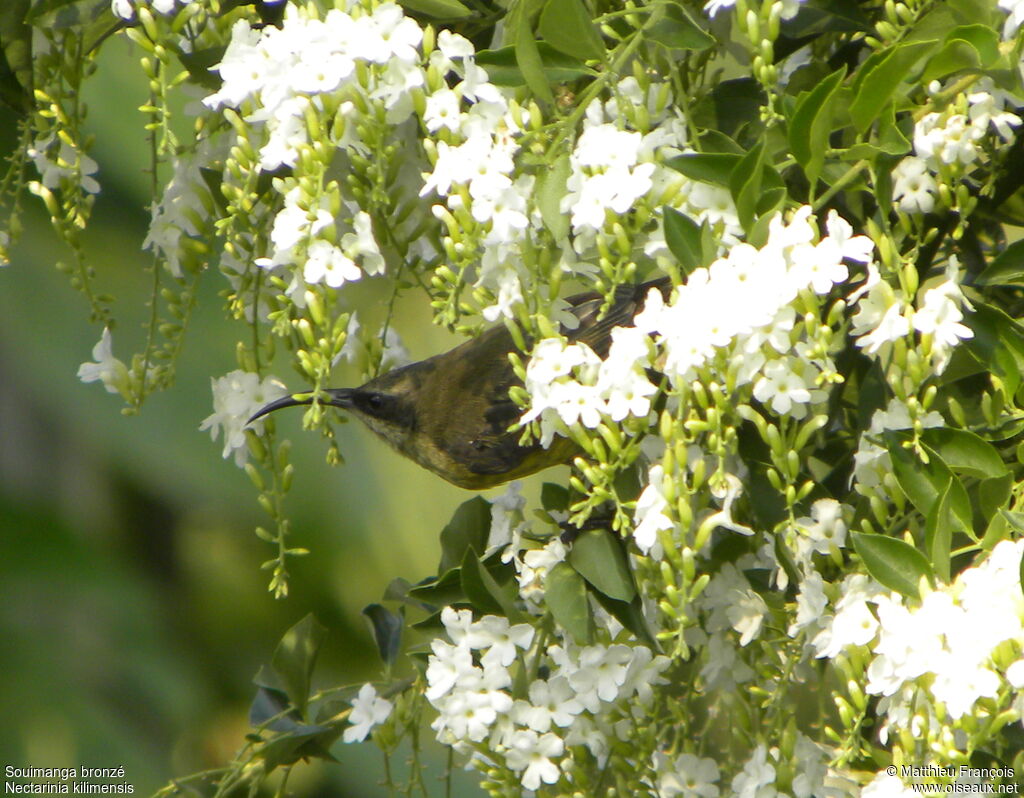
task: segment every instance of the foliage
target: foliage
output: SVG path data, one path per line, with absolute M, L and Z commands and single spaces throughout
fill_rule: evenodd
M 368 735 L 388 755 L 407 739 L 416 755 L 425 723 L 491 794 L 813 795 L 910 793 L 923 771 L 931 784 L 1012 782 L 1023 767 L 1024 601 L 1021 591 L 1022 274 L 1020 150 L 1024 4 L 1010 0 L 766 1 L 438 0 L 251 3 L 214 0 L 24 0 L 0 10 L 0 99 L 22 114 L 21 137 L 0 191 L 7 219 L 0 245 L 16 237 L 25 190 L 40 198 L 74 260 L 62 266 L 104 330 L 80 376 L 120 395 L 133 413 L 155 389 L 168 388 L 202 279 L 226 278 L 225 311 L 238 322 L 238 370 L 214 379 L 214 412 L 203 424 L 249 475 L 273 524 L 256 532 L 273 547 L 270 590 L 285 595 L 292 547 L 285 503 L 294 472 L 270 417 L 247 423 L 254 411 L 288 392 L 269 370 L 277 349 L 286 349 L 311 402 L 304 424 L 329 438 L 328 460 L 339 460 L 324 394 L 341 359 L 372 376 L 404 360 L 391 313 L 399 294 L 422 296 L 437 323 L 471 336 L 493 322 L 511 330 L 523 442 L 568 438 L 579 447 L 567 485 L 547 484 L 531 513 L 514 483 L 502 497 L 467 501 L 444 530 L 438 573 L 413 585 L 397 579 L 367 612 L 385 666 L 382 686 L 314 691 L 311 677 L 322 630 L 309 618 L 292 629 L 258 679 L 251 739 L 230 766 L 167 786 L 166 794 L 202 784 L 224 794 Z M 113 34 L 134 43 L 151 92 L 142 112 L 153 158 L 151 318 L 145 350 L 125 362 L 113 355 L 114 301 L 99 293 L 81 237 L 98 191 L 80 88 L 94 70 L 94 53 Z M 583 284 L 611 307 L 619 287 L 667 275 L 672 290 L 650 292 L 631 326 L 614 328 L 604 357 L 566 335 L 575 322 L 562 289 Z M 387 281 L 392 298 L 384 309 L 353 306 L 348 285 L 363 278 Z M 203 100 L 178 121 L 170 98 L 198 86 Z M 426 792 L 415 758 L 406 783 L 391 788 Z

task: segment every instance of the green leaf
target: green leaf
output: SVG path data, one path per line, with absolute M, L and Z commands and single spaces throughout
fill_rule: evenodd
M 730 176 L 729 188 L 735 203 L 740 223 L 744 230 L 750 231 L 756 216 L 757 205 L 762 196 L 763 160 L 765 143 L 762 138 L 739 162 Z
M 925 577 L 934 585 L 935 577 L 931 567 L 924 555 L 914 547 L 899 539 L 878 534 L 852 533 L 855 550 L 862 560 L 870 575 L 882 585 L 911 598 L 919 598 L 919 585 L 921 577 Z
M 304 715 L 307 707 L 312 673 L 320 646 L 327 630 L 310 613 L 290 629 L 284 636 L 278 645 L 272 659 L 272 668 L 280 679 L 285 692 L 294 706 Z
M 605 56 L 605 46 L 593 23 L 591 16 L 580 0 L 548 0 L 540 16 L 538 30 L 543 40 L 559 51 L 582 60 L 603 60 Z
M 1008 285 L 1012 286 L 1024 284 L 1024 238 L 1008 245 L 975 279 L 976 285 Z
M 544 223 L 556 241 L 563 241 L 569 233 L 570 215 L 561 211 L 561 202 L 567 192 L 566 185 L 571 172 L 571 167 L 568 153 L 564 153 L 546 168 L 542 168 L 537 176 L 535 194 L 537 205 Z
M 981 518 L 990 520 L 998 514 L 999 509 L 1005 507 L 1012 491 L 1013 482 L 1013 474 L 1008 472 L 1002 476 L 983 479 L 978 485 L 978 502 Z
M 569 563 L 599 592 L 613 599 L 628 602 L 636 595 L 636 590 L 624 551 L 618 539 L 608 529 L 589 529 L 581 533 L 574 542 L 568 558 Z
M 973 300 L 974 309 L 966 315 L 965 324 L 974 331 L 974 336 L 962 344 L 981 363 L 996 374 L 1004 384 L 1007 394 L 1013 397 L 1021 383 L 1021 375 L 1024 370 L 1024 330 L 1004 312 L 980 301 Z
M 850 108 L 850 114 L 858 130 L 865 132 L 909 74 L 912 68 L 929 52 L 937 46 L 937 40 L 909 42 L 894 45 L 886 50 L 875 54 L 860 68 L 863 75 L 855 89 L 855 96 Z M 881 56 L 873 62 L 876 56 Z
M 283 691 L 263 685 L 260 681 L 267 678 L 267 669 L 262 665 L 254 680 L 257 684 L 257 690 L 249 709 L 249 722 L 252 727 L 264 727 L 272 731 L 285 732 L 298 728 L 301 724 L 301 719 Z
M 409 589 L 408 595 L 411 599 L 422 602 L 432 608 L 439 608 L 457 603 L 465 599 L 465 594 L 462 587 L 462 579 L 461 568 L 451 568 L 438 578 L 424 580 Z
M 463 591 L 473 607 L 483 613 L 503 616 L 514 622 L 522 615 L 515 609 L 514 602 L 517 595 L 513 581 L 508 582 L 503 586 L 498 583 L 481 561 L 474 550 L 471 548 L 466 551 L 460 571 Z
M 994 446 L 968 430 L 945 427 L 937 427 L 924 430 L 921 437 L 927 447 L 938 454 L 951 469 L 984 479 L 1004 476 L 1008 470 L 1001 456 Z
M 544 65 L 537 42 L 534 37 L 530 15 L 527 11 L 525 0 L 516 0 L 505 18 L 510 40 L 514 49 L 515 61 L 526 84 L 536 98 L 549 104 L 554 102 L 554 97 L 549 84 L 549 80 L 544 71 Z
M 704 265 L 701 227 L 688 216 L 666 204 L 663 208 L 663 219 L 666 242 L 670 250 L 682 267 L 685 274 L 689 275 L 694 270 Z
M 973 530 L 972 513 L 969 498 L 963 485 L 937 453 L 928 450 L 929 461 L 926 465 L 911 451 L 902 445 L 909 437 L 905 434 L 890 432 L 884 436 L 893 466 L 894 475 L 907 497 L 923 516 L 927 517 L 944 492 L 950 488 L 950 506 L 954 517 L 963 531 Z
M 375 603 L 369 605 L 363 609 L 362 613 L 369 621 L 372 629 L 379 654 L 385 665 L 389 666 L 395 663 L 401 647 L 401 639 L 403 624 L 403 618 L 399 614 L 391 612 L 381 605 Z
M 950 555 L 953 531 L 949 497 L 952 483 L 950 483 L 933 506 L 926 519 L 925 532 L 925 547 L 936 575 L 944 582 L 948 583 L 950 579 Z
M 569 505 L 569 494 L 568 490 L 565 486 L 554 483 L 543 483 L 541 493 L 541 501 L 543 509 L 548 512 L 563 512 L 567 510 Z
M 749 127 L 755 128 L 753 135 L 758 136 L 763 127 L 760 119 L 761 109 L 765 103 L 766 99 L 763 89 L 753 78 L 740 78 L 720 82 L 699 102 L 693 107 L 693 123 L 698 127 L 715 129 L 734 139 L 739 139 L 739 134 Z
M 485 69 L 491 82 L 496 85 L 508 87 L 518 87 L 528 84 L 517 58 L 516 48 L 511 45 L 497 50 L 482 50 L 477 53 L 476 63 Z M 583 76 L 592 76 L 596 74 L 579 60 L 558 51 L 545 42 L 539 42 L 536 48 L 540 58 L 544 79 L 550 83 L 562 83 L 569 82 Z
M 743 156 L 738 154 L 726 153 L 687 153 L 669 159 L 665 165 L 691 179 L 712 184 L 728 187 L 730 183 L 730 177 Z
M 459 19 L 471 16 L 473 12 L 466 6 L 458 0 L 399 0 L 400 5 L 412 11 L 434 19 Z
M 570 633 L 577 644 L 584 645 L 593 641 L 594 625 L 585 582 L 578 572 L 566 562 L 560 562 L 551 568 L 545 579 L 545 602 L 556 623 Z
M 632 600 L 627 602 L 614 599 L 599 591 L 594 591 L 593 595 L 601 606 L 611 615 L 622 624 L 625 629 L 656 651 L 660 651 L 660 646 L 649 630 L 644 616 L 639 595 L 634 596 Z
M 9 0 L 0 6 L 0 100 L 17 112 L 23 114 L 28 112 L 34 107 L 32 53 L 32 28 L 23 21 L 29 8 L 29 0 Z
M 963 70 L 985 69 L 994 65 L 999 59 L 999 35 L 992 27 L 979 24 L 971 24 L 957 27 L 950 32 L 942 46 L 928 61 L 921 78 L 922 82 L 929 82 Z
M 829 145 L 829 138 L 833 130 L 833 109 L 837 93 L 846 74 L 845 64 L 826 78 L 807 94 L 798 99 L 789 126 L 788 134 L 791 150 L 798 163 L 803 167 L 809 181 L 813 186 L 820 174 L 824 161 L 824 155 Z
M 443 574 L 461 564 L 468 549 L 484 551 L 490 531 L 491 519 L 491 504 L 480 496 L 476 496 L 460 505 L 440 534 L 442 553 L 437 573 Z
M 715 39 L 702 28 L 689 14 L 686 9 L 673 1 L 654 6 L 649 22 L 644 31 L 645 38 L 671 49 L 699 51 L 704 50 L 715 44 Z

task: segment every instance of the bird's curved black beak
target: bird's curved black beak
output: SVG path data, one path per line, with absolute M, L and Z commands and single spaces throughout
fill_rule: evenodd
M 300 393 L 286 396 L 271 402 L 260 409 L 248 419 L 247 424 L 252 422 L 272 412 L 285 407 L 308 405 L 313 403 L 316 394 L 310 393 Z M 325 393 L 328 398 L 320 400 L 322 404 L 342 408 L 350 408 L 352 404 L 353 389 L 326 389 L 321 396 Z

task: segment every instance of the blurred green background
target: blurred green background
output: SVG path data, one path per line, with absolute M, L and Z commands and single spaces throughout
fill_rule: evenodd
M 377 600 L 395 575 L 416 581 L 433 573 L 439 556 L 438 533 L 457 506 L 471 496 L 401 459 L 353 423 L 338 429 L 345 465 L 328 468 L 319 436 L 301 432 L 300 411 L 278 417 L 278 433 L 292 439 L 297 473 L 288 504 L 295 531 L 291 545 L 308 547 L 313 554 L 293 563 L 290 598 L 278 602 L 265 590 L 269 575 L 257 566 L 274 553 L 251 530 L 265 521 L 248 479 L 197 426 L 211 411 L 210 378 L 234 369 L 234 340 L 245 331 L 226 321 L 219 293 L 227 284 L 215 269 L 206 275 L 173 391 L 151 397 L 140 416 L 122 416 L 120 398 L 75 378 L 79 364 L 88 360 L 102 329 L 88 322 L 88 306 L 53 265 L 69 254 L 29 199 L 24 232 L 8 268 L 0 269 L 0 629 L 0 711 L 0 767 L 123 767 L 137 794 L 149 794 L 172 778 L 226 763 L 244 742 L 253 676 L 286 630 L 311 610 L 329 631 L 314 680 L 317 687 L 375 679 L 381 672 L 361 608 Z M 124 41 L 110 40 L 104 47 L 100 70 L 88 85 L 89 125 L 103 188 L 85 241 L 102 290 L 116 295 L 114 353 L 125 360 L 143 347 L 148 254 L 139 251 L 148 219 L 149 181 L 142 116 L 135 110 L 145 99 L 144 82 Z M 368 744 L 333 747 L 340 764 L 299 766 L 288 782 L 293 795 L 383 796 L 381 754 Z M 455 340 L 430 324 L 424 302 L 401 307 L 397 326 L 415 359 L 441 351 Z M 14 145 L 15 119 L 0 115 L 3 152 Z M 455 795 L 478 795 L 471 777 L 458 774 Z M 372 300 L 383 284 L 355 286 L 359 301 Z M 295 379 L 283 362 L 276 373 L 293 384 Z M 444 752 L 432 746 L 440 769 Z

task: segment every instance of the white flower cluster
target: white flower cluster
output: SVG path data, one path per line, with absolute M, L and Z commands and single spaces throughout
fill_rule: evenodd
M 332 147 L 360 158 L 370 154 L 357 129 L 361 118 L 374 118 L 377 108 L 389 126 L 398 126 L 413 113 L 414 91 L 420 91 L 426 79 L 420 49 L 424 31 L 392 1 L 373 6 L 352 1 L 346 10 L 334 7 L 321 19 L 288 4 L 282 26 L 254 30 L 246 19 L 236 22 L 227 51 L 216 69 L 224 80 L 220 89 L 203 101 L 211 110 L 226 106 L 239 109 L 253 132 L 261 170 L 272 170 L 284 165 L 293 166 L 314 145 Z M 278 177 L 273 185 L 285 202 L 272 223 L 270 255 L 256 260 L 261 268 L 294 267 L 288 292 L 299 304 L 306 284 L 322 283 L 332 288 L 384 271 L 384 260 L 374 235 L 370 216 L 353 202 L 341 197 L 336 182 L 310 194 L 310 181 Z M 312 118 L 333 117 L 334 122 L 311 133 Z M 349 213 L 344 219 L 338 219 L 343 206 Z M 337 224 L 343 223 L 343 232 L 336 233 Z
M 931 111 L 916 122 L 913 137 L 914 155 L 905 157 L 893 170 L 893 199 L 906 213 L 927 213 L 933 210 L 941 181 L 952 185 L 953 176 L 983 157 L 982 147 L 994 129 L 1002 143 L 1011 143 L 1015 137 L 1014 128 L 1021 124 L 1021 117 L 1005 109 L 1011 97 L 993 85 L 989 78 L 978 83 L 975 91 L 967 94 L 963 104 L 953 104 L 941 112 Z M 929 89 L 933 95 L 941 91 L 941 85 L 935 80 Z
M 797 330 L 794 302 L 803 290 L 824 295 L 849 276 L 844 258 L 869 263 L 873 246 L 869 237 L 852 235 L 852 228 L 832 210 L 826 221 L 826 235 L 819 239 L 810 218 L 812 210 L 806 206 L 796 211 L 787 225 L 779 215 L 771 222 L 768 242 L 760 249 L 741 242 L 709 267 L 695 270 L 665 304 L 660 293 L 652 289 L 641 312 L 634 319 L 635 328 L 616 328 L 612 333 L 612 347 L 603 363 L 583 344 L 567 345 L 559 339 L 543 339 L 536 344 L 527 368 L 525 386 L 531 397 L 531 406 L 521 419 L 524 424 L 539 420 L 545 446 L 563 425 L 581 424 L 592 429 L 606 416 L 617 422 L 629 416 L 647 417 L 654 388 L 644 370 L 653 368 L 665 375 L 675 388 L 694 381 L 709 367 L 734 370 L 736 387 L 750 385 L 753 395 L 777 414 L 803 418 L 812 404 L 823 401 L 826 393 L 818 387 L 824 376 L 835 371 L 829 356 L 814 351 Z
M 723 250 L 739 241 L 743 231 L 728 188 L 687 178 L 665 165 L 669 158 L 689 152 L 686 124 L 668 83 L 652 82 L 644 89 L 633 76 L 620 81 L 607 101 L 594 100 L 587 106 L 582 132 L 570 157 L 571 171 L 561 209 L 570 216 L 574 236 L 573 249 L 581 258 L 590 259 L 599 256 L 598 239 L 603 235 L 614 236 L 615 226 L 622 223 L 622 215 L 647 203 L 660 221 L 657 230 L 636 234 L 635 244 L 649 258 L 669 257 L 659 210 L 665 204 L 688 215 L 699 224 L 707 222 Z
M 583 746 L 599 761 L 606 761 L 613 741 L 632 739 L 634 715 L 652 700 L 654 686 L 665 682 L 660 675 L 670 662 L 643 645 L 599 644 L 581 647 L 568 643 L 534 651 L 535 629 L 529 624 L 513 625 L 498 616 L 484 616 L 475 622 L 470 611 L 446 608 L 441 615 L 450 642 L 436 638 L 428 664 L 426 697 L 440 713 L 432 725 L 440 741 L 471 757 L 478 765 L 499 764 L 518 774 L 523 787 L 530 790 L 571 778 L 572 747 Z M 548 672 L 544 678 L 535 678 L 526 689 L 526 698 L 513 698 L 511 691 L 516 663 L 521 667 L 527 651 L 530 663 L 539 662 Z
M 224 436 L 223 458 L 233 456 L 239 468 L 245 463 L 248 453 L 245 435 L 245 429 L 249 418 L 266 404 L 287 395 L 288 391 L 280 381 L 273 377 L 261 379 L 257 374 L 240 370 L 235 370 L 222 377 L 211 379 L 213 394 L 214 412 L 201 423 L 200 430 L 210 430 L 212 439 L 216 441 L 221 430 Z M 255 422 L 253 427 L 259 430 L 262 420 Z
M 926 593 L 920 602 L 911 602 L 897 594 L 886 591 L 862 575 L 852 575 L 842 582 L 832 610 L 807 628 L 821 628 L 812 641 L 818 657 L 836 657 L 850 647 L 868 647 L 873 655 L 868 666 L 866 692 L 883 697 L 879 708 L 888 716 L 881 733 L 883 744 L 890 733 L 906 730 L 918 736 L 939 725 L 935 716 L 921 716 L 921 707 L 944 706 L 946 717 L 955 720 L 970 714 L 976 718 L 990 711 L 977 708 L 980 698 L 994 699 L 1001 695 L 1007 701 L 1024 683 L 1024 660 L 1018 657 L 1024 638 L 1024 603 L 1019 576 L 1024 541 L 998 543 L 984 562 L 961 572 L 951 584 Z M 827 601 L 819 585 L 804 583 L 801 591 L 819 594 L 806 600 L 824 607 Z M 931 698 L 927 702 L 917 700 L 920 693 Z
M 922 292 L 916 309 L 900 289 L 893 288 L 873 265 L 869 265 L 867 281 L 849 296 L 850 305 L 856 304 L 857 310 L 852 319 L 852 333 L 857 339 L 856 343 L 866 354 L 881 358 L 888 356 L 892 343 L 909 336 L 913 329 L 930 340 L 930 365 L 935 374 L 941 374 L 948 364 L 953 349 L 962 340 L 974 337 L 972 330 L 962 323 L 964 316 L 962 308 L 971 308 L 958 283 L 959 262 L 956 256 L 949 256 L 944 281 Z

